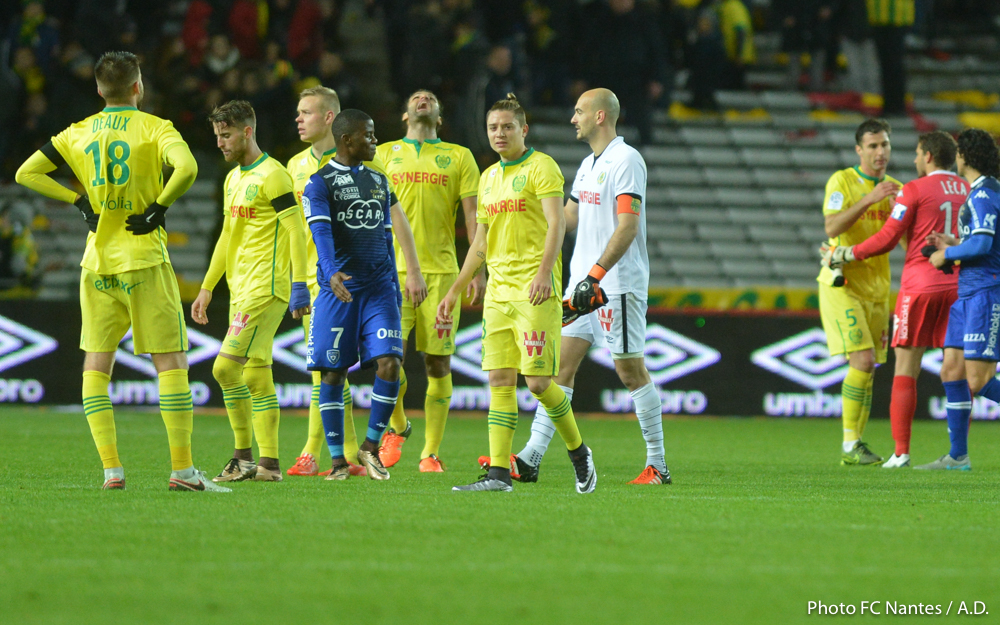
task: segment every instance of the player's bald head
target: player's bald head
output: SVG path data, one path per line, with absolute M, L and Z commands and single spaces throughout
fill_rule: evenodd
M 597 88 L 585 92 L 580 96 L 579 103 L 584 110 L 591 112 L 603 111 L 605 114 L 605 120 L 601 125 L 609 125 L 614 127 L 620 115 L 621 109 L 619 101 L 616 95 L 611 90 L 604 88 Z

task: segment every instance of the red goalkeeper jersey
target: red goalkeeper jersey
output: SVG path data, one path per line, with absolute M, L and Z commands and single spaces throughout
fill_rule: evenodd
M 946 274 L 932 266 L 920 250 L 926 245 L 925 238 L 933 232 L 945 232 L 957 236 L 958 213 L 966 199 L 969 191 L 968 182 L 951 172 L 938 170 L 904 185 L 897 196 L 895 205 L 889 219 L 878 233 L 853 248 L 855 258 L 862 259 L 887 253 L 905 236 L 907 249 L 902 278 L 901 289 L 909 293 L 932 292 L 957 288 L 958 273 Z

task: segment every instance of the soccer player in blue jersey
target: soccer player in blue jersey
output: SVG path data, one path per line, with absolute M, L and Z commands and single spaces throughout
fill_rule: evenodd
M 398 396 L 400 367 L 403 353 L 400 307 L 402 303 L 393 247 L 394 230 L 408 268 L 404 289 L 406 298 L 418 305 L 426 298 L 427 288 L 420 269 L 412 232 L 386 177 L 361 164 L 374 158 L 377 142 L 371 117 L 357 109 L 342 110 L 333 122 L 332 131 L 338 149 L 335 157 L 308 180 L 301 202 L 318 252 L 317 279 L 321 289 L 314 303 L 307 348 L 307 369 L 322 371 L 319 405 L 334 468 L 326 480 L 347 480 L 350 474 L 343 448 L 344 420 L 343 386 L 348 368 L 360 360 L 363 367 L 377 366 L 367 433 L 358 453 L 359 463 L 366 468 L 369 478 L 386 481 L 390 477 L 378 454 L 379 441 L 388 424 Z
M 1000 327 L 1000 239 L 996 236 L 997 222 L 1000 211 L 1000 151 L 991 135 L 981 129 L 967 129 L 958 136 L 956 162 L 958 171 L 971 185 L 970 193 L 959 214 L 959 241 L 947 234 L 933 233 L 927 240 L 938 248 L 928 259 L 938 269 L 957 261 L 961 263 L 958 285 L 958 300 L 951 306 L 945 344 L 942 377 L 945 389 L 947 418 L 951 450 L 936 461 L 915 467 L 921 469 L 971 470 L 967 442 L 973 395 L 977 394 L 1000 404 L 1000 383 L 995 376 L 998 357 Z M 949 371 L 965 372 L 952 376 L 945 375 Z

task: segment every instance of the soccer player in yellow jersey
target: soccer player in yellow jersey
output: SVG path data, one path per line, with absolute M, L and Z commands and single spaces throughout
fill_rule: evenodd
M 846 354 L 850 365 L 842 386 L 843 441 L 842 465 L 877 465 L 884 461 L 861 441 L 871 410 L 872 383 L 875 364 L 886 362 L 890 313 L 889 304 L 890 270 L 887 254 L 843 265 L 844 286 L 834 286 L 835 276 L 826 265 L 817 276 L 821 317 L 831 355 Z M 900 182 L 885 175 L 891 152 L 889 123 L 880 119 L 868 119 L 856 129 L 856 150 L 860 164 L 834 173 L 827 182 L 823 210 L 829 250 L 842 261 L 845 248 L 858 244 L 879 232 L 891 214 L 894 198 L 901 188 Z
M 287 307 L 296 320 L 310 312 L 306 264 L 306 241 L 290 175 L 280 163 L 259 149 L 255 136 L 256 119 L 252 107 L 246 101 L 231 101 L 216 108 L 209 117 L 225 160 L 238 163 L 225 180 L 224 223 L 199 295 L 192 305 L 192 319 L 205 325 L 213 288 L 225 272 L 230 291 L 230 326 L 212 370 L 220 386 L 236 440 L 233 458 L 213 481 L 282 481 L 278 458 L 278 428 L 280 413 L 271 371 L 273 339 Z M 254 434 L 258 440 L 259 463 L 254 463 L 251 446 Z
M 296 121 L 300 138 L 311 146 L 288 160 L 287 170 L 292 177 L 296 200 L 300 206 L 304 189 L 310 177 L 331 160 L 336 154 L 337 150 L 331 128 L 333 122 L 341 110 L 339 98 L 335 90 L 326 87 L 318 86 L 305 89 L 300 93 Z M 287 470 L 287 474 L 302 476 L 330 475 L 331 471 L 319 472 L 317 457 L 326 445 L 325 435 L 319 407 L 321 372 L 312 372 L 313 385 L 310 406 L 307 441 L 295 464 Z M 353 402 L 349 385 L 345 377 L 344 388 L 345 422 L 344 452 L 347 459 L 351 475 L 365 476 L 365 469 L 357 463 L 358 444 L 352 413 Z M 307 282 L 312 302 L 318 294 L 317 269 L 318 256 L 311 232 L 305 224 L 305 217 L 303 212 L 303 221 L 307 242 Z M 376 154 L 374 161 L 366 162 L 365 166 L 385 175 L 384 165 Z M 306 340 L 309 332 L 310 315 L 304 315 L 302 319 Z
M 509 455 L 519 412 L 516 396 L 517 374 L 521 372 L 532 395 L 543 405 L 565 443 L 575 470 L 577 493 L 590 493 L 596 486 L 597 477 L 590 449 L 583 444 L 568 397 L 551 379 L 558 373 L 562 314 L 561 299 L 561 248 L 565 231 L 563 204 L 564 178 L 553 158 L 524 146 L 528 130 L 525 112 L 512 93 L 494 104 L 487 114 L 487 133 L 492 147 L 500 156 L 500 161 L 483 172 L 479 185 L 476 235 L 459 276 L 438 305 L 437 318 L 442 323 L 451 323 L 460 295 L 486 262 L 490 274 L 486 291 L 483 320 L 483 370 L 488 371 L 491 397 L 488 418 L 490 449 L 490 466 L 486 474 L 470 485 L 453 487 L 459 491 L 512 491 Z
M 108 105 L 103 111 L 68 127 L 32 156 L 17 170 L 16 181 L 48 197 L 77 205 L 90 227 L 83 259 L 80 289 L 82 316 L 81 349 L 85 352 L 82 403 L 105 471 L 104 489 L 125 489 L 124 469 L 118 455 L 115 423 L 108 387 L 118 344 L 131 326 L 135 353 L 149 353 L 158 373 L 160 410 L 167 429 L 172 468 L 169 489 L 187 491 L 229 491 L 213 484 L 193 467 L 191 451 L 192 399 L 188 381 L 187 338 L 177 283 L 167 252 L 163 214 L 194 183 L 198 167 L 186 143 L 170 122 L 139 111 L 144 90 L 138 58 L 129 52 L 108 52 L 94 66 L 98 90 Z M 66 162 L 87 191 L 82 197 L 56 183 L 48 174 Z M 175 170 L 164 186 L 161 173 L 163 164 L 171 165 Z
M 455 221 L 458 207 L 463 211 L 471 245 L 475 234 L 479 170 L 469 149 L 439 140 L 437 130 L 442 121 L 440 102 L 433 92 L 421 90 L 410 96 L 403 119 L 407 126 L 406 136 L 400 140 L 379 145 L 377 150 L 387 170 L 392 186 L 412 227 L 422 271 L 428 286 L 428 301 L 418 308 L 409 300 L 404 301 L 402 312 L 402 328 L 405 351 L 411 329 L 416 331 L 416 350 L 423 353 L 428 382 L 425 400 L 425 442 L 419 465 L 420 472 L 442 472 L 445 468 L 438 455 L 449 411 L 452 392 L 451 356 L 455 351 L 453 332 L 459 322 L 460 304 L 455 307 L 452 324 L 438 324 L 435 318 L 437 304 L 459 275 L 455 246 Z M 412 431 L 403 411 L 403 398 L 407 385 L 405 373 L 400 369 L 400 389 L 394 412 L 380 451 L 380 459 L 387 468 L 399 462 L 403 443 Z M 486 282 L 484 273 L 478 273 L 468 288 L 467 297 L 477 304 L 481 301 Z M 395 241 L 400 285 L 406 282 L 406 259 Z

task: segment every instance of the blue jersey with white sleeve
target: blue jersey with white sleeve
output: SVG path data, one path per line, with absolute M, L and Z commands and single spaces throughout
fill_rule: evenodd
M 374 284 L 395 283 L 396 270 L 391 231 L 390 207 L 397 202 L 387 177 L 363 165 L 352 168 L 332 160 L 311 177 L 303 192 L 302 201 L 303 210 L 317 248 L 317 280 L 321 289 L 330 290 L 329 278 L 340 271 L 352 277 L 343 284 L 350 292 L 358 292 Z
M 997 222 L 1000 211 L 1000 182 L 995 178 L 988 176 L 981 176 L 973 183 L 969 194 L 959 213 L 959 234 L 961 242 L 965 243 L 971 236 L 982 235 L 992 237 L 992 242 L 985 254 L 963 259 L 960 264 L 958 297 L 965 297 L 982 290 L 1000 286 L 1000 237 L 996 236 Z

